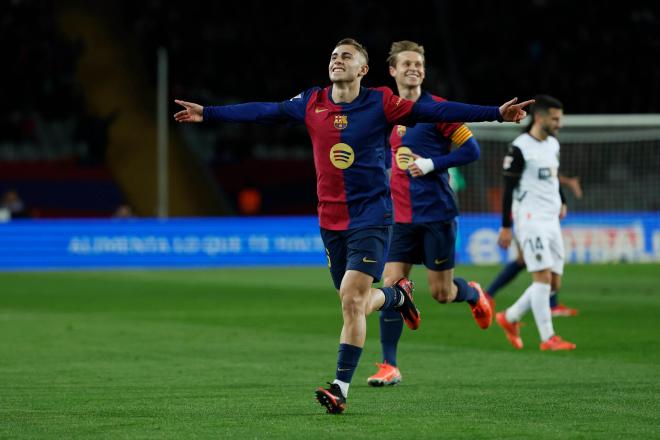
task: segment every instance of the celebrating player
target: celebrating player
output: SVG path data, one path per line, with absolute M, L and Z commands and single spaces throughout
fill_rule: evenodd
M 502 226 L 499 236 L 499 244 L 506 249 L 512 242 L 512 219 L 515 226 L 516 239 L 519 244 L 527 270 L 532 274 L 532 283 L 515 303 L 504 312 L 497 313 L 496 321 L 503 329 L 508 339 L 515 348 L 520 349 L 524 346 L 519 331 L 519 323 L 525 313 L 531 308 L 541 339 L 540 350 L 575 350 L 575 344 L 566 341 L 554 333 L 549 300 L 551 291 L 559 288 L 564 262 L 564 249 L 559 220 L 565 213 L 564 197 L 560 187 L 558 176 L 560 146 L 555 136 L 561 126 L 563 107 L 559 101 L 547 95 L 539 95 L 533 108 L 533 122 L 529 131 L 516 138 L 504 159 L 503 170 L 505 182 L 503 201 Z
M 413 329 L 419 327 L 419 314 L 412 300 L 412 283 L 404 278 L 389 287 L 373 290 L 372 283 L 380 280 L 390 239 L 392 216 L 391 202 L 384 163 L 385 139 L 392 124 L 413 124 L 419 122 L 505 120 L 518 122 L 525 117 L 524 107 L 533 101 L 516 104 L 516 98 L 499 107 L 477 106 L 450 102 L 434 103 L 417 103 L 394 96 L 389 88 L 361 88 L 361 80 L 369 70 L 367 52 L 361 44 L 351 38 L 339 41 L 332 52 L 328 68 L 331 85 L 323 89 L 314 87 L 285 102 L 251 103 L 224 106 L 203 107 L 198 104 L 177 100 L 185 109 L 174 114 L 178 122 L 224 121 L 228 122 L 305 123 L 311 139 L 317 176 L 318 211 L 322 238 L 326 249 L 331 276 L 341 301 L 343 321 L 335 379 L 328 388 L 317 388 L 316 398 L 331 414 L 345 411 L 349 385 L 360 357 L 366 334 L 366 315 L 377 309 L 397 309 L 408 326 Z
M 391 134 L 392 166 L 391 189 L 394 206 L 395 221 L 392 242 L 383 274 L 384 286 L 408 277 L 414 264 L 423 263 L 428 270 L 428 280 L 431 296 L 440 303 L 468 302 L 478 326 L 485 329 L 492 323 L 492 310 L 479 285 L 454 276 L 454 267 L 457 208 L 452 190 L 449 185 L 448 168 L 467 164 L 479 159 L 479 147 L 470 130 L 461 122 L 419 123 L 415 127 L 395 126 Z M 400 97 L 419 103 L 444 102 L 444 99 L 422 90 L 421 86 L 425 77 L 425 58 L 423 46 L 411 41 L 399 41 L 392 44 L 388 59 L 390 75 L 395 79 Z M 393 310 L 382 310 L 380 314 L 380 329 L 384 363 L 378 364 L 379 370 L 366 381 L 373 386 L 393 385 L 401 381 L 401 376 L 396 359 L 397 347 L 403 328 L 402 318 Z M 458 149 L 451 150 L 452 142 Z

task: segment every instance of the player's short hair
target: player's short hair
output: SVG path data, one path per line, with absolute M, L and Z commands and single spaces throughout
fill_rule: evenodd
M 524 131 L 529 133 L 535 121 L 534 114 L 539 113 L 547 114 L 550 108 L 554 108 L 559 109 L 563 109 L 563 105 L 558 99 L 548 95 L 541 94 L 534 96 L 535 102 L 530 108 L 530 112 L 529 112 L 531 116 L 530 121 Z
M 425 61 L 425 51 L 423 46 L 416 43 L 412 41 L 406 40 L 401 41 L 397 41 L 392 43 L 387 60 L 388 64 L 392 67 L 396 67 L 397 59 L 398 54 L 404 51 L 410 51 L 419 53 Z
M 335 48 L 342 45 L 350 45 L 354 47 L 365 59 L 367 65 L 369 62 L 369 57 L 366 48 L 356 40 L 352 38 L 344 38 L 339 41 L 335 46 Z
M 538 95 L 534 97 L 535 101 L 530 110 L 532 114 L 538 112 L 547 113 L 549 109 L 554 108 L 559 109 L 563 109 L 563 104 L 557 99 L 549 95 Z

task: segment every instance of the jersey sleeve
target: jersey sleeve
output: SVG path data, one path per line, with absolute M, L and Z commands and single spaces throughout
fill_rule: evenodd
M 498 107 L 494 106 L 486 106 L 466 104 L 462 103 L 449 101 L 435 102 L 418 102 L 414 103 L 410 118 L 414 122 L 465 122 L 502 121 L 503 119 Z
M 447 154 L 432 157 L 434 165 L 434 169 L 443 172 L 447 168 L 466 165 L 477 160 L 480 156 L 480 148 L 472 133 L 466 126 L 461 124 L 460 127 L 448 136 L 458 148 L 451 151 Z
M 414 122 L 410 122 L 410 117 L 414 103 L 413 101 L 407 100 L 393 94 L 393 92 L 387 87 L 378 88 L 383 94 L 383 106 L 385 115 L 388 122 L 393 125 L 414 125 Z
M 320 89 L 317 88 L 313 88 L 307 90 L 288 100 L 280 103 L 280 109 L 283 114 L 292 121 L 303 123 L 305 119 L 307 105 L 312 95 Z
M 257 102 L 220 106 L 206 106 L 203 110 L 203 121 L 238 122 L 279 123 L 304 122 L 306 104 L 311 94 L 312 88 L 287 101 L 281 102 Z
M 513 199 L 513 191 L 518 185 L 525 165 L 525 161 L 521 151 L 517 146 L 511 145 L 507 154 L 504 158 L 503 165 L 504 187 L 502 206 L 502 227 L 511 227 L 512 223 L 511 211 Z
M 452 136 L 456 131 L 462 127 L 468 128 L 461 122 L 454 122 L 450 123 L 446 122 L 441 122 L 436 124 L 436 130 L 446 138 L 452 138 Z M 453 138 L 452 142 L 456 143 Z
M 436 124 L 436 130 L 446 138 L 450 138 L 458 129 L 464 126 L 463 122 L 440 122 Z M 444 102 L 447 100 L 439 96 L 432 95 L 432 99 L 436 102 Z M 457 143 L 453 140 L 452 138 L 452 142 Z
M 525 165 L 525 161 L 520 148 L 512 144 L 504 158 L 503 163 L 503 175 L 506 177 L 511 177 L 519 179 L 522 174 Z

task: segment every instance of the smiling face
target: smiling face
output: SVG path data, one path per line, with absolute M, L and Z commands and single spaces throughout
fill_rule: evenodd
M 351 82 L 364 76 L 368 71 L 368 66 L 364 57 L 355 46 L 344 44 L 336 47 L 333 51 L 330 59 L 329 68 L 329 75 L 331 82 L 335 83 L 342 82 Z
M 388 67 L 390 74 L 395 80 L 399 88 L 412 88 L 421 86 L 422 83 L 425 77 L 425 62 L 423 54 L 413 51 L 402 51 L 396 55 L 396 65 Z

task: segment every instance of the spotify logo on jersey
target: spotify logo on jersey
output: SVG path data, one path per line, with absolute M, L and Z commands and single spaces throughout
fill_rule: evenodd
M 402 170 L 407 170 L 409 166 L 413 161 L 413 153 L 408 147 L 404 146 L 400 146 L 396 152 L 396 162 L 398 167 Z
M 345 169 L 349 167 L 353 164 L 355 156 L 352 148 L 347 144 L 343 143 L 339 143 L 332 146 L 330 153 L 330 159 L 332 163 L 336 168 L 341 169 Z

